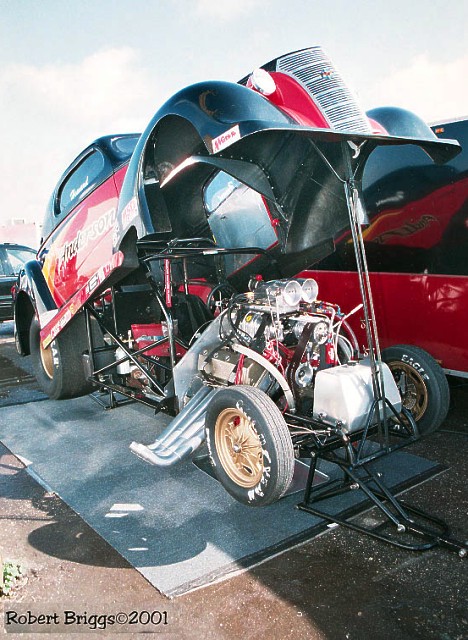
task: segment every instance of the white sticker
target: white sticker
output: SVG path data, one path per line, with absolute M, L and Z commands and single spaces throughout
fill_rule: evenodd
M 239 125 L 236 125 L 229 130 L 217 137 L 212 140 L 212 144 L 213 152 L 216 153 L 229 146 L 241 138 L 240 132 Z
M 138 206 L 136 197 L 133 197 L 125 207 L 122 212 L 122 224 L 124 230 L 138 215 Z

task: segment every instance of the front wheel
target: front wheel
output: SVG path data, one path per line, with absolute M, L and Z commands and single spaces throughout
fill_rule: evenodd
M 277 501 L 287 490 L 292 480 L 294 469 L 294 452 L 289 430 L 281 413 L 272 400 L 262 391 L 253 387 L 238 385 L 218 390 L 208 406 L 206 414 L 206 427 L 208 448 L 217 478 L 226 490 L 238 501 L 249 506 L 264 506 Z
M 389 367 L 395 380 L 402 399 L 403 406 L 410 411 L 417 425 L 421 435 L 431 433 L 439 427 L 447 416 L 450 400 L 450 392 L 446 377 L 442 369 L 432 356 L 422 349 L 411 345 L 395 345 L 382 350 L 382 359 Z

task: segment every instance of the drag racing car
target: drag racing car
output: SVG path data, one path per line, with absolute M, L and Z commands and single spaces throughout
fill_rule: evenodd
M 351 468 L 376 455 L 368 440 L 384 442 L 379 451 L 388 453 L 391 439 L 413 440 L 419 427 L 405 405 L 412 395 L 382 360 L 362 234 L 367 219 L 360 192 L 362 173 L 372 151 L 384 145 L 418 145 L 436 162 L 446 162 L 460 151 L 457 141 L 439 139 L 416 115 L 400 110 L 386 114 L 384 126 L 376 109 L 372 121 L 365 114 L 320 46 L 280 56 L 237 83 L 209 81 L 184 88 L 159 109 L 143 133 L 102 137 L 85 149 L 67 169 L 53 193 L 44 221 L 42 242 L 36 258 L 25 265 L 18 282 L 15 305 L 15 328 L 18 351 L 32 357 L 40 387 L 53 399 L 70 398 L 98 389 L 108 391 L 113 402 L 124 396 L 175 416 L 166 430 L 151 444 L 131 443 L 130 450 L 151 464 L 167 467 L 194 453 L 206 440 L 215 475 L 230 494 L 246 505 L 259 506 L 275 502 L 289 489 L 296 459 L 341 451 L 335 459 Z M 355 252 L 362 301 L 350 310 L 320 296 L 320 280 L 299 275 L 334 250 L 335 243 L 347 235 Z M 361 345 L 347 320 L 357 315 L 365 328 L 366 343 Z M 439 376 L 434 362 L 434 370 L 423 370 L 422 380 Z M 434 401 L 423 386 L 426 404 Z

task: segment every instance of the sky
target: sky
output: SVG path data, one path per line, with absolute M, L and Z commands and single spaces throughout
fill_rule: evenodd
M 12 218 L 40 224 L 54 186 L 72 159 L 95 138 L 106 134 L 141 131 L 162 103 L 175 92 L 189 84 L 208 79 L 237 81 L 255 68 L 284 53 L 315 45 L 323 46 L 365 110 L 386 104 L 410 109 L 430 123 L 468 115 L 468 50 L 466 43 L 468 4 L 465 0 L 282 0 L 0 0 L 0 123 L 1 155 L 0 226 Z

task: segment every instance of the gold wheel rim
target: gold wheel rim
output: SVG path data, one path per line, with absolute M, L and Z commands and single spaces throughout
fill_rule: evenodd
M 226 408 L 218 416 L 215 426 L 215 444 L 218 455 L 223 468 L 231 480 L 239 486 L 249 489 L 254 488 L 260 481 L 264 472 L 262 445 L 251 418 L 237 408 Z
M 39 347 L 40 351 L 40 354 L 42 366 L 44 371 L 49 378 L 53 380 L 53 373 L 54 369 L 53 364 L 53 357 L 52 350 L 50 344 L 47 348 L 43 348 L 41 342 Z
M 410 411 L 415 421 L 418 421 L 424 414 L 427 408 L 428 402 L 428 395 L 426 386 L 422 378 L 416 370 L 408 364 L 399 361 L 397 362 L 391 362 L 387 363 L 394 377 L 402 399 L 403 406 Z

